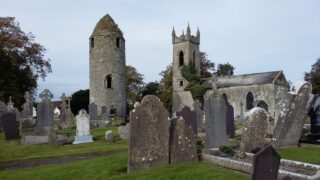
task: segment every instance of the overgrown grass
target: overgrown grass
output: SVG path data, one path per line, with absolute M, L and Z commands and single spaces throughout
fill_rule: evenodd
M 300 147 L 290 148 L 279 149 L 278 152 L 280 155 L 282 159 L 286 159 L 304 162 L 309 163 L 316 164 L 320 165 L 320 147 L 315 147 L 308 146 L 304 147 Z
M 117 128 L 105 128 L 103 129 L 93 129 L 92 133 L 94 138 L 95 142 L 91 143 L 87 143 L 75 145 L 54 146 L 40 145 L 26 145 L 20 144 L 20 141 L 5 141 L 2 133 L 0 136 L 0 163 L 19 160 L 23 160 L 43 158 L 56 157 L 64 156 L 69 155 L 83 154 L 97 152 L 106 152 L 111 151 L 124 150 L 128 148 L 128 144 L 126 140 L 120 140 L 110 143 L 106 142 L 104 139 L 104 135 L 107 129 L 111 129 L 114 135 L 117 136 Z M 62 130 L 57 133 L 73 136 L 75 135 L 75 129 L 69 130 Z
M 30 179 L 34 180 L 39 179 L 111 179 L 144 179 L 148 180 L 150 179 L 154 180 L 169 179 L 208 179 L 235 180 L 248 179 L 248 176 L 243 174 L 219 167 L 203 163 L 196 162 L 194 163 L 190 163 L 166 165 L 139 171 L 127 174 L 127 154 L 121 154 L 108 157 L 104 157 L 57 165 L 51 165 L 40 167 L 13 171 L 4 171 L 0 172 L 0 179 L 21 179 L 26 180 Z

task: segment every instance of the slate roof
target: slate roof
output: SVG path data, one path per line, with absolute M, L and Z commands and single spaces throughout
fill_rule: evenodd
M 277 77 L 279 77 L 282 73 L 282 71 L 273 71 L 271 72 L 265 72 L 249 74 L 236 75 L 232 76 L 226 76 L 218 77 L 217 80 L 217 87 L 220 88 L 238 86 L 247 86 L 251 85 L 268 84 L 273 83 Z M 212 86 L 212 79 L 203 79 L 203 80 L 200 84 L 205 87 L 211 88 Z

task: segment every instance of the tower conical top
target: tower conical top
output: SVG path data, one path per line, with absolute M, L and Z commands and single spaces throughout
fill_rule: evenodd
M 118 34 L 117 35 L 122 37 L 122 33 L 118 26 L 114 21 L 110 15 L 108 14 L 106 14 L 106 15 L 102 17 L 96 25 L 94 30 L 93 33 L 94 34 L 99 33 L 101 31 L 108 31 L 114 33 Z

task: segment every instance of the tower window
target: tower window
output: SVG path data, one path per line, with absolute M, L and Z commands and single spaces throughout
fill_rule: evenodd
M 180 81 L 179 84 L 181 88 L 183 85 L 183 81 Z
M 112 77 L 110 74 L 106 76 L 105 83 L 105 87 L 108 89 L 112 88 Z
M 179 57 L 179 66 L 183 66 L 184 64 L 184 53 L 181 51 L 180 50 Z
M 253 104 L 254 100 L 253 94 L 250 92 L 249 91 L 246 97 L 246 100 L 247 110 L 249 110 L 253 108 Z
M 118 36 L 118 38 L 116 38 L 116 45 L 119 49 L 121 40 Z
M 94 46 L 94 38 L 90 38 L 90 47 L 93 48 Z

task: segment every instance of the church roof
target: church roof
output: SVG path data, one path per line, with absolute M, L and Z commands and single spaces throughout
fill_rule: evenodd
M 268 84 L 275 83 L 278 78 L 283 78 L 286 83 L 286 81 L 282 71 L 273 71 L 271 72 L 265 72 L 249 74 L 236 75 L 232 76 L 227 76 L 217 77 L 217 87 L 220 88 L 236 86 L 244 86 L 255 85 Z M 200 84 L 206 87 L 211 88 L 212 84 L 212 79 L 204 79 Z
M 100 31 L 107 31 L 112 32 L 122 37 L 123 36 L 122 32 L 109 14 L 108 14 L 104 16 L 103 16 L 96 25 L 94 30 L 93 33 L 93 34 L 97 34 Z

